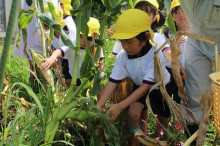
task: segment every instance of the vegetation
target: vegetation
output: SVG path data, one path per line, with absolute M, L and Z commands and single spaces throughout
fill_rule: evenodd
M 82 32 L 86 37 L 88 34 L 88 29 L 86 25 L 90 15 L 99 18 L 101 22 L 100 39 L 95 40 L 94 45 L 98 46 L 98 50 L 95 54 L 99 54 L 100 48 L 103 48 L 104 52 L 105 60 L 104 64 L 105 68 L 105 73 L 100 72 L 97 65 L 98 55 L 92 56 L 91 53 L 94 46 L 88 47 L 86 52 L 81 70 L 81 77 L 82 83 L 77 89 L 75 84 L 77 78 L 79 57 L 76 52 L 73 77 L 71 85 L 69 89 L 63 86 L 59 78 L 55 85 L 52 80 L 47 80 L 48 74 L 43 76 L 29 69 L 29 61 L 12 55 L 13 46 L 6 48 L 10 51 L 9 55 L 10 61 L 6 66 L 5 78 L 1 96 L 0 111 L 0 145 L 91 145 L 127 145 L 126 141 L 123 137 L 128 137 L 132 135 L 123 123 L 126 114 L 126 110 L 120 115 L 116 122 L 111 123 L 105 114 L 98 111 L 95 107 L 97 99 L 97 95 L 100 91 L 102 86 L 106 83 L 111 72 L 115 58 L 112 54 L 112 49 L 115 41 L 104 34 L 104 30 L 114 23 L 121 11 L 132 7 L 135 1 L 129 0 L 103 0 L 99 1 L 85 0 L 74 1 L 73 5 L 75 8 L 72 12 L 75 18 L 77 26 L 77 42 L 75 46 L 54 19 L 43 12 L 42 0 L 39 0 L 39 6 L 36 2 L 35 8 L 28 11 L 20 11 L 18 25 L 21 32 L 25 43 L 26 41 L 26 28 L 29 24 L 33 16 L 37 16 L 40 21 L 48 25 L 50 29 L 59 31 L 65 44 L 78 53 L 80 48 L 79 39 L 79 33 Z M 178 131 L 174 123 L 175 119 L 172 119 L 169 128 L 164 133 L 167 137 L 162 136 L 158 138 L 171 145 L 175 145 L 181 141 L 187 141 L 182 129 Z M 155 129 L 156 121 L 153 115 L 149 113 L 150 117 L 149 119 L 147 135 L 156 139 Z M 208 130 L 205 145 L 213 145 L 216 136 L 216 132 L 212 122 Z M 34 83 L 29 80 L 30 73 L 34 75 L 35 79 Z M 53 6 L 48 2 L 52 16 L 54 15 Z M 164 8 L 163 1 L 159 0 L 161 10 Z M 39 58 L 36 56 L 35 62 L 38 64 Z M 171 24 L 171 18 L 167 21 Z M 46 54 L 46 46 L 43 53 Z M 4 50 L 0 48 L 1 54 Z M 4 74 L 3 70 L 0 74 Z M 220 144 L 219 140 L 216 144 Z M 111 99 L 108 103 L 111 104 Z

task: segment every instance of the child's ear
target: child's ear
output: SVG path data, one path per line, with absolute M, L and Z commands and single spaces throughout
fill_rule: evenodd
M 145 35 L 147 39 L 148 40 L 152 39 L 151 38 L 150 32 L 146 32 Z

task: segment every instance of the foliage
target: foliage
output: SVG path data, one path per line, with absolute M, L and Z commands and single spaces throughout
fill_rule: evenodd
M 120 138 L 125 135 L 131 135 L 127 126 L 121 126 L 120 119 L 123 119 L 125 113 L 122 114 L 115 123 L 111 123 L 105 113 L 98 112 L 95 107 L 97 94 L 103 85 L 107 82 L 113 66 L 115 58 L 112 52 L 114 41 L 104 34 L 104 29 L 108 27 L 115 22 L 119 14 L 124 10 L 131 7 L 135 1 L 127 0 L 98 0 L 94 1 L 90 0 L 82 0 L 78 1 L 74 1 L 74 9 L 72 12 L 76 19 L 78 35 L 77 45 L 75 45 L 54 20 L 48 13 L 43 13 L 42 6 L 40 12 L 35 9 L 31 9 L 27 11 L 21 10 L 18 25 L 26 43 L 26 29 L 34 15 L 51 28 L 61 32 L 62 39 L 66 45 L 70 47 L 77 52 L 79 51 L 79 34 L 80 30 L 86 36 L 88 32 L 86 24 L 90 15 L 104 21 L 101 24 L 100 38 L 94 45 L 98 46 L 98 49 L 103 48 L 105 56 L 105 72 L 103 73 L 98 70 L 97 59 L 97 55 L 93 58 L 89 47 L 85 55 L 82 70 L 82 83 L 80 87 L 75 88 L 75 83 L 78 68 L 75 68 L 74 77 L 71 87 L 67 90 L 58 80 L 54 90 L 46 84 L 46 88 L 42 83 L 44 79 L 39 77 L 37 73 L 30 70 L 28 61 L 12 55 L 13 45 L 10 50 L 11 60 L 10 65 L 7 70 L 9 84 L 5 86 L 7 95 L 2 100 L 0 104 L 0 108 L 3 109 L 0 113 L 0 145 L 74 145 L 120 145 Z M 175 125 L 171 125 L 169 131 L 171 135 L 167 134 L 171 145 L 180 140 L 184 141 L 183 131 L 176 131 Z M 155 129 L 156 122 L 154 117 L 150 114 L 148 129 L 148 135 L 152 137 L 156 138 Z M 213 143 L 216 133 L 212 123 L 209 128 L 206 140 L 206 145 Z M 31 73 L 36 77 L 35 83 L 30 82 L 29 77 Z M 23 97 L 26 102 L 21 102 L 13 97 Z M 160 10 L 164 8 L 162 0 L 159 0 L 160 6 Z M 57 97 L 58 101 L 56 104 L 53 97 Z M 53 16 L 52 10 L 50 15 Z M 85 90 L 84 94 L 81 90 Z M 28 105 L 27 101 L 31 102 Z M 77 56 L 76 63 L 78 63 Z M 172 21 L 170 18 L 169 23 Z

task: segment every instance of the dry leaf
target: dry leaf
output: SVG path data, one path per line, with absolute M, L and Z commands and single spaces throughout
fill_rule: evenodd
M 197 146 L 202 146 L 204 143 L 206 137 L 206 133 L 208 126 L 209 128 L 210 121 L 209 116 L 211 111 L 212 105 L 213 96 L 212 91 L 207 91 L 201 96 L 200 101 L 201 107 L 203 111 L 203 114 L 202 119 L 200 123 L 198 134 L 197 142 Z

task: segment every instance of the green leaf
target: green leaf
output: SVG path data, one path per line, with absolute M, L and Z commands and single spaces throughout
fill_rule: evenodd
M 107 137 L 108 139 L 111 143 L 112 145 L 116 146 L 120 146 L 120 138 L 119 133 L 116 127 L 113 125 L 105 114 L 103 114 L 101 115 L 101 119 L 100 121 L 103 126 L 105 130 L 106 139 Z
M 22 32 L 23 44 L 25 45 L 27 41 L 27 30 L 28 29 L 24 28 L 21 30 Z
M 61 34 L 60 32 L 61 38 L 64 44 L 74 50 L 75 50 L 75 45 L 70 38 L 64 31 L 65 30 L 61 29 Z M 54 29 L 56 30 L 55 27 Z
M 33 17 L 33 13 L 22 13 L 22 14 L 19 19 L 18 21 L 18 25 L 19 29 L 26 28 L 30 23 Z
M 55 11 L 54 6 L 52 2 L 47 2 L 48 7 L 53 19 L 55 20 Z
M 169 13 L 167 21 L 168 22 L 168 26 L 169 30 L 172 34 L 175 39 L 176 37 L 176 29 L 174 21 L 172 16 L 171 13 Z
M 107 10 L 108 11 L 109 11 L 113 8 L 118 4 L 117 0 L 102 0 L 103 5 L 104 5 Z
M 33 97 L 33 98 L 37 104 L 43 116 L 44 114 L 43 107 L 42 106 L 38 96 L 34 93 L 31 87 L 23 83 L 19 82 L 15 83 L 14 83 L 11 88 L 13 89 L 16 85 L 19 85 L 25 88 L 30 96 Z
M 89 55 L 90 52 L 90 56 L 93 49 L 93 45 L 91 46 L 87 49 L 83 58 L 83 60 L 80 70 L 80 76 L 83 77 L 87 77 L 91 75 L 92 74 L 92 70 L 93 64 L 92 60 Z
M 121 10 L 122 7 L 128 4 L 128 1 L 121 1 L 120 3 L 116 5 L 113 9 L 110 10 L 110 15 L 112 16 L 118 14 Z
M 96 73 L 93 86 L 89 93 L 90 93 L 91 96 L 94 96 L 98 94 L 101 89 L 102 85 L 101 86 L 101 82 L 104 76 L 104 72 L 102 72 L 99 70 L 98 69 L 98 73 Z
M 167 13 L 171 11 L 170 10 L 171 0 L 165 0 L 165 5 Z
M 83 3 L 82 9 L 81 24 L 81 31 L 85 39 L 86 38 L 87 38 L 89 31 L 88 25 L 87 24 L 90 18 L 90 15 L 92 7 L 92 1 L 90 0 L 84 0 Z
M 38 16 L 41 21 L 50 27 L 53 27 L 51 26 L 56 25 L 56 23 L 52 18 L 52 16 L 50 12 L 46 12 L 44 13 L 38 12 L 37 16 Z

